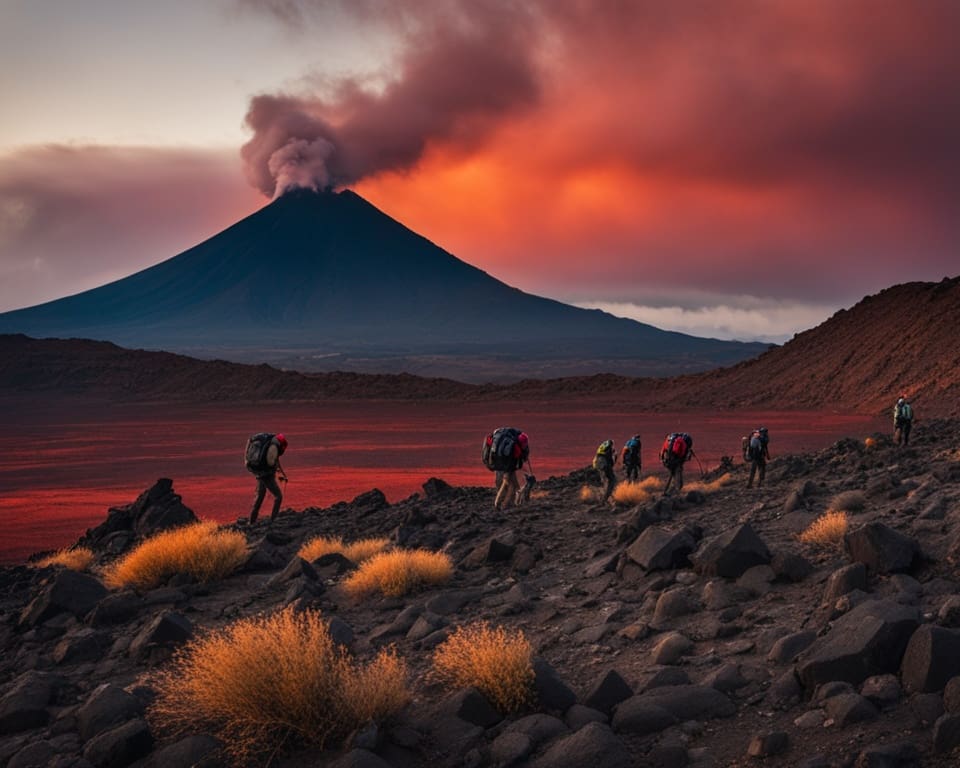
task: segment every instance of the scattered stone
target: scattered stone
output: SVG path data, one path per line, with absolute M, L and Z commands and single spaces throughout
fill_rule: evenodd
M 689 530 L 671 531 L 657 527 L 648 527 L 640 535 L 626 550 L 627 557 L 647 571 L 664 570 L 683 567 L 689 564 L 688 556 L 696 549 L 697 543 Z
M 931 693 L 929 694 L 915 694 L 909 699 L 908 704 L 910 709 L 920 722 L 922 724 L 929 727 L 944 713 L 944 700 L 939 694 Z
M 625 680 L 614 670 L 610 670 L 596 683 L 584 699 L 584 705 L 598 710 L 609 716 L 616 705 L 632 696 L 634 691 Z
M 185 737 L 151 753 L 143 768 L 216 768 L 221 765 L 220 754 L 221 745 L 218 740 L 207 734 L 199 734 Z
M 532 753 L 534 746 L 528 736 L 522 733 L 508 730 L 497 736 L 491 744 L 489 749 L 490 757 L 496 765 L 504 768 L 515 765 Z
M 789 738 L 786 732 L 779 731 L 775 731 L 767 733 L 755 735 L 750 741 L 747 752 L 748 756 L 756 758 L 763 758 L 783 753 L 789 748 Z
M 488 563 L 506 562 L 512 558 L 518 542 L 515 532 L 511 530 L 506 530 L 492 536 L 476 547 L 464 560 L 464 564 L 469 567 L 478 567 Z
M 840 618 L 826 635 L 817 639 L 800 657 L 797 667 L 797 675 L 808 692 L 825 682 L 837 680 L 858 684 L 871 675 L 897 672 L 911 635 L 920 624 L 918 611 L 914 608 L 880 600 L 870 600 L 858 606 Z
M 944 601 L 937 614 L 939 623 L 945 627 L 952 628 L 956 628 L 960 627 L 960 595 L 951 595 Z
M 663 666 L 656 670 L 645 679 L 640 687 L 641 692 L 654 688 L 672 685 L 683 685 L 692 683 L 688 675 L 683 669 L 673 666 Z
M 856 693 L 847 693 L 828 698 L 823 704 L 828 718 L 833 720 L 839 727 L 845 727 L 854 723 L 875 720 L 879 714 L 876 707 L 866 698 Z
M 578 702 L 576 694 L 566 685 L 552 666 L 546 660 L 537 658 L 533 661 L 534 677 L 534 688 L 540 708 L 545 711 L 563 713 Z
M 373 752 L 362 748 L 354 748 L 352 749 L 330 764 L 330 768 L 391 768 L 390 764 Z
M 363 517 L 381 510 L 385 509 L 390 506 L 383 492 L 375 488 L 356 496 L 350 503 L 356 516 Z
M 696 612 L 698 607 L 684 588 L 677 588 L 662 592 L 658 599 L 651 624 L 654 629 L 666 628 L 673 619 Z
M 347 648 L 353 645 L 355 637 L 353 630 L 347 623 L 338 617 L 334 616 L 328 623 L 328 633 L 332 641 L 338 645 Z
M 832 681 L 817 687 L 814 693 L 813 701 L 818 704 L 823 704 L 826 700 L 835 696 L 856 693 L 856 691 L 850 683 L 843 681 Z
M 954 714 L 960 714 L 960 675 L 950 679 L 945 686 L 943 694 L 943 706 L 947 713 Z
M 83 751 L 83 757 L 97 768 L 122 768 L 147 755 L 153 747 L 153 738 L 145 721 L 137 718 L 115 728 L 102 732 L 87 742 Z
M 777 664 L 785 664 L 793 662 L 797 656 L 809 647 L 816 639 L 816 633 L 809 630 L 786 635 L 780 638 L 774 643 L 766 657 L 768 661 Z
M 302 578 L 311 582 L 317 582 L 319 579 L 316 569 L 312 565 L 302 558 L 298 556 L 294 556 L 283 570 L 270 578 L 266 585 L 266 589 L 274 589 L 284 586 L 295 579 Z
M 51 760 L 58 752 L 49 741 L 41 740 L 28 745 L 16 753 L 6 764 L 6 768 L 36 768 L 39 766 L 48 766 Z
M 717 611 L 732 607 L 751 599 L 750 593 L 746 590 L 724 580 L 716 579 L 707 582 L 704 586 L 702 594 L 702 601 L 707 609 Z
M 431 477 L 421 485 L 426 499 L 435 499 L 448 496 L 455 490 L 445 481 L 439 478 Z
M 901 672 L 904 687 L 909 693 L 941 691 L 950 679 L 960 674 L 960 630 L 954 630 L 928 624 L 918 627 L 911 637 L 903 657 Z
M 892 744 L 880 745 L 873 745 L 863 750 L 858 756 L 852 768 L 904 768 L 920 764 L 921 754 L 916 745 L 911 742 L 897 742 Z
M 52 703 L 57 692 L 63 683 L 61 679 L 43 672 L 27 671 L 15 679 L 9 689 L 0 700 L 0 734 L 10 734 L 45 725 L 49 718 L 48 706 Z
M 135 592 L 127 591 L 114 594 L 109 594 L 99 601 L 87 617 L 87 622 L 93 627 L 97 628 L 129 621 L 136 616 L 140 609 L 142 602 Z
M 108 593 L 106 587 L 97 579 L 92 576 L 65 568 L 57 571 L 48 585 L 22 611 L 19 622 L 22 628 L 34 627 L 61 613 L 68 613 L 78 618 L 84 618 Z
M 188 640 L 193 635 L 193 625 L 186 617 L 179 613 L 168 611 L 157 616 L 145 626 L 132 642 L 129 649 L 129 654 L 134 657 L 150 661 L 159 660 L 165 660 L 167 654 L 163 653 Z M 154 652 L 161 651 L 160 655 Z
M 669 632 L 655 646 L 651 653 L 651 663 L 658 665 L 668 665 L 675 664 L 684 656 L 692 652 L 695 644 L 688 638 L 679 632 Z
M 910 570 L 920 554 L 920 548 L 915 540 L 900 533 L 879 522 L 871 522 L 846 534 L 844 538 L 844 549 L 852 561 L 865 564 L 869 570 L 875 573 L 893 573 Z
M 855 563 L 843 567 L 833 572 L 827 580 L 822 599 L 824 604 L 832 604 L 840 597 L 855 590 L 867 590 L 867 567 L 862 563 Z
M 105 683 L 96 688 L 77 712 L 77 721 L 78 731 L 82 740 L 87 741 L 104 731 L 143 715 L 144 709 L 142 702 L 136 697 L 116 685 Z
M 645 735 L 653 733 L 658 733 L 677 723 L 678 719 L 665 708 L 647 701 L 641 695 L 629 698 L 619 704 L 613 717 L 612 726 L 615 732 L 637 735 Z
M 485 728 L 489 728 L 504 719 L 484 695 L 475 688 L 469 688 L 458 692 L 451 698 L 452 710 L 457 717 L 467 722 Z
M 885 675 L 871 676 L 864 681 L 860 693 L 881 709 L 885 709 L 895 706 L 900 700 L 902 692 L 899 680 L 895 675 L 887 674 Z
M 804 690 L 792 669 L 773 681 L 769 688 L 765 697 L 766 704 L 775 709 L 787 709 L 800 702 Z
M 938 754 L 943 754 L 951 752 L 960 745 L 960 715 L 954 714 L 944 714 L 934 722 L 933 733 L 933 751 Z
M 727 664 L 723 665 L 705 676 L 701 684 L 713 688 L 724 693 L 730 693 L 746 686 L 749 682 L 742 673 L 738 664 Z
M 579 704 L 575 704 L 569 708 L 564 716 L 564 722 L 571 731 L 576 731 L 588 724 L 592 722 L 607 723 L 609 720 L 608 716 L 601 712 L 592 708 Z
M 704 542 L 698 550 L 691 557 L 696 571 L 701 574 L 734 579 L 739 577 L 753 566 L 769 564 L 772 559 L 772 555 L 766 545 L 747 522 L 746 523 Z
M 821 728 L 826 720 L 826 713 L 821 709 L 815 709 L 807 712 L 797 718 L 793 721 L 795 726 L 802 730 L 812 730 Z
M 425 610 L 439 616 L 446 616 L 459 613 L 465 606 L 478 600 L 482 595 L 481 590 L 446 590 L 426 602 Z
M 100 659 L 109 643 L 99 632 L 89 628 L 84 628 L 66 637 L 57 644 L 52 654 L 54 662 L 59 665 L 68 665 L 96 661 Z
M 776 581 L 783 582 L 799 583 L 809 577 L 814 571 L 814 566 L 804 557 L 795 553 L 785 552 L 774 555 L 771 565 L 775 574 Z
M 733 716 L 736 712 L 736 705 L 723 693 L 713 688 L 695 685 L 681 685 L 651 689 L 639 696 L 646 702 L 664 708 L 680 721 L 695 720 L 706 720 Z
M 605 768 L 630 768 L 634 763 L 624 743 L 604 724 L 593 722 L 586 725 L 571 735 L 554 742 L 545 753 L 534 760 L 531 764 L 532 768 L 596 768 L 601 765 Z

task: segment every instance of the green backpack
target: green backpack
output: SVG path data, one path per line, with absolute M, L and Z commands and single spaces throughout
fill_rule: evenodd
M 599 470 L 603 470 L 612 465 L 614 448 L 613 441 L 608 439 L 601 443 L 598 447 L 593 462 L 593 467 Z

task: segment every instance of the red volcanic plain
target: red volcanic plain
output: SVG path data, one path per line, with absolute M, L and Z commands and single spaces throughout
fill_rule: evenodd
M 823 411 L 645 412 L 585 399 L 530 401 L 521 397 L 502 403 L 328 401 L 250 405 L 186 405 L 114 404 L 61 400 L 54 403 L 7 399 L 1 404 L 7 427 L 0 436 L 0 527 L 0 563 L 20 562 L 30 553 L 69 545 L 88 527 L 101 522 L 109 507 L 128 503 L 159 477 L 171 477 L 184 502 L 200 516 L 223 522 L 248 514 L 255 483 L 242 464 L 241 452 L 249 433 L 266 430 L 286 433 L 291 446 L 283 462 L 290 478 L 283 507 L 324 507 L 377 487 L 393 502 L 415 493 L 426 479 L 435 475 L 454 485 L 489 485 L 492 477 L 479 461 L 481 439 L 488 431 L 505 424 L 524 428 L 531 436 L 533 469 L 540 479 L 589 465 L 598 442 L 611 437 L 619 448 L 634 431 L 643 435 L 643 474 L 663 472 L 656 456 L 664 435 L 677 429 L 693 434 L 696 452 L 705 468 L 715 467 L 722 455 L 738 455 L 741 435 L 761 423 L 770 429 L 772 455 L 820 448 L 844 436 L 861 437 L 888 426 L 886 418 Z

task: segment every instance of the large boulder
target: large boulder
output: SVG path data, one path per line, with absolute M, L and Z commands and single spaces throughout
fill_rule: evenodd
M 919 627 L 912 635 L 905 651 L 901 667 L 901 676 L 905 690 L 909 693 L 927 693 L 943 690 L 950 679 L 960 674 L 960 631 L 927 624 Z
M 88 699 L 77 711 L 77 728 L 81 738 L 86 741 L 104 731 L 142 715 L 145 708 L 139 699 L 116 685 L 105 683 L 94 690 Z
M 20 616 L 20 626 L 25 628 L 35 626 L 61 613 L 70 613 L 79 618 L 85 617 L 108 593 L 106 587 L 95 577 L 68 569 L 58 570 L 45 588 L 25 607 Z
M 920 614 L 916 608 L 882 600 L 869 600 L 859 605 L 837 620 L 826 635 L 819 638 L 800 656 L 796 669 L 799 679 L 809 693 L 819 685 L 833 681 L 845 681 L 857 685 L 872 675 L 897 672 L 911 636 L 920 624 Z
M 0 735 L 14 733 L 45 725 L 49 718 L 48 706 L 52 704 L 59 688 L 64 684 L 62 679 L 42 672 L 28 671 L 17 677 L 0 700 Z
M 179 613 L 172 611 L 168 611 L 158 615 L 146 625 L 132 641 L 129 648 L 129 654 L 133 657 L 143 660 L 160 661 L 165 660 L 172 648 L 190 639 L 193 633 L 193 625 L 186 617 Z
M 629 751 L 622 741 L 604 724 L 594 722 L 588 724 L 573 734 L 554 742 L 545 753 L 530 763 L 535 768 L 596 768 L 600 766 L 607 768 L 628 768 L 634 764 Z
M 636 697 L 645 703 L 659 707 L 673 715 L 678 721 L 699 720 L 706 720 L 733 716 L 738 709 L 729 697 L 715 688 L 697 685 L 678 685 L 653 688 Z
M 626 551 L 628 557 L 647 571 L 678 568 L 689 565 L 688 556 L 696 549 L 697 543 L 692 534 L 686 529 L 678 531 L 670 531 L 657 527 L 647 527 Z
M 862 563 L 873 573 L 896 573 L 910 570 L 920 555 L 920 548 L 916 541 L 879 522 L 871 522 L 846 534 L 844 538 L 844 549 L 852 561 Z
M 702 574 L 727 578 L 738 578 L 749 569 L 757 565 L 770 564 L 772 556 L 767 546 L 747 522 L 705 541 L 691 557 L 696 571 Z
M 159 478 L 155 484 L 146 490 L 132 503 L 119 507 L 109 508 L 107 519 L 98 526 L 87 530 L 86 534 L 80 539 L 79 544 L 98 550 L 104 549 L 108 539 L 116 533 L 127 532 L 137 537 L 147 537 L 161 531 L 197 522 L 197 518 L 191 509 L 183 504 L 180 496 L 173 491 L 173 481 L 168 478 Z
M 122 768 L 146 756 L 153 749 L 153 737 L 145 721 L 137 718 L 98 735 L 86 743 L 82 756 L 97 768 Z

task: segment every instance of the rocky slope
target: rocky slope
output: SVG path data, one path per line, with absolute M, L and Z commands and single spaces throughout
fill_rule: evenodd
M 769 466 L 766 487 L 747 490 L 745 466 L 727 462 L 733 483 L 618 510 L 579 499 L 581 486 L 594 480 L 588 469 L 544 481 L 536 498 L 520 510 L 493 512 L 490 488 L 453 488 L 431 479 L 420 494 L 390 506 L 377 490 L 326 509 L 285 510 L 274 524 L 246 528 L 251 555 L 242 572 L 205 586 L 179 578 L 143 594 L 107 591 L 96 577 L 22 566 L 0 571 L 0 766 L 221 766 L 215 733 L 172 739 L 143 716 L 152 696 L 148 677 L 184 639 L 201 630 L 292 603 L 319 607 L 359 657 L 392 642 L 411 666 L 415 698 L 396 723 L 358 733 L 340 752 L 297 752 L 274 760 L 274 766 L 590 766 L 944 766 L 956 764 L 960 742 L 960 539 L 955 531 L 960 518 L 960 422 L 924 422 L 910 448 L 897 448 L 879 434 L 873 447 L 848 439 L 810 455 L 777 457 Z M 456 627 L 479 618 L 525 631 L 538 656 L 538 705 L 503 720 L 469 692 L 447 692 L 424 681 L 431 649 Z M 337 565 L 301 562 L 294 556 L 303 540 L 315 535 L 390 536 L 398 545 L 444 548 L 458 565 L 452 583 L 404 598 L 352 602 L 342 593 Z M 150 531 L 189 516 L 169 482 L 161 482 L 83 537 L 106 563 Z M 845 549 L 801 544 L 795 535 L 827 509 L 836 493 L 862 491 L 864 508 L 853 515 Z
M 751 361 L 705 373 L 671 378 L 633 378 L 606 374 L 556 379 L 530 379 L 509 385 L 469 385 L 447 379 L 346 373 L 309 374 L 217 361 L 208 362 L 166 353 L 126 350 L 108 343 L 77 340 L 36 340 L 21 336 L 0 336 L 0 391 L 87 395 L 134 400 L 307 400 L 321 398 L 498 400 L 521 391 L 526 399 L 597 399 L 638 405 L 647 410 L 732 409 L 830 409 L 885 414 L 901 392 L 912 398 L 918 417 L 960 417 L 960 277 L 936 283 L 913 283 L 895 286 L 865 300 Z

